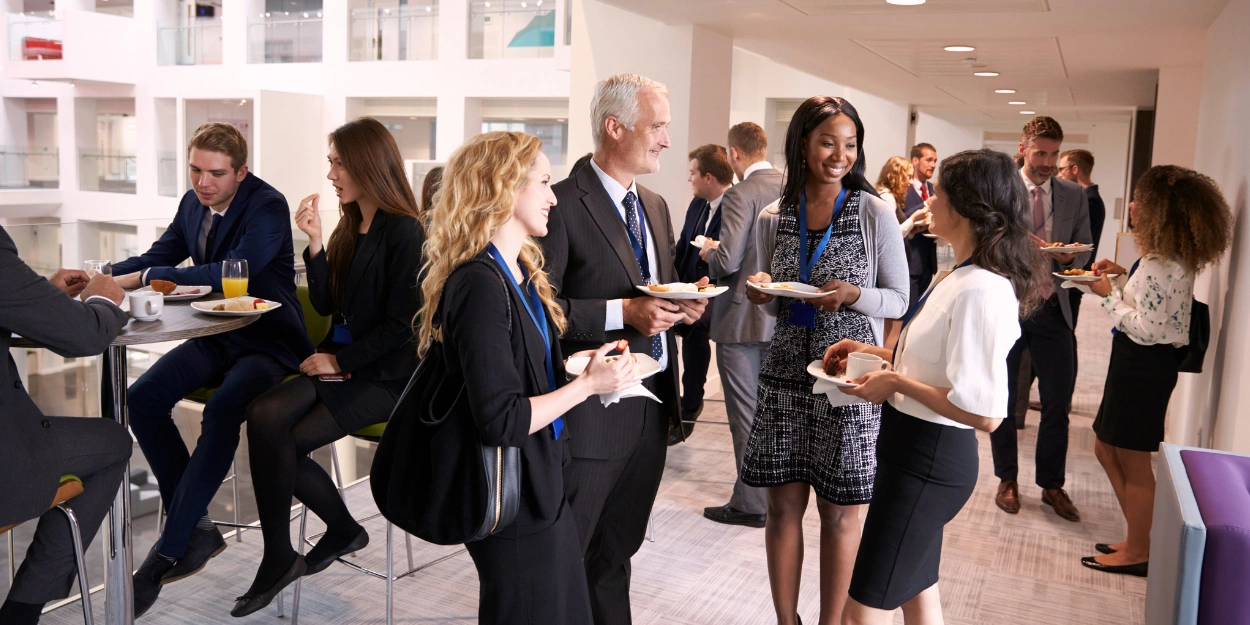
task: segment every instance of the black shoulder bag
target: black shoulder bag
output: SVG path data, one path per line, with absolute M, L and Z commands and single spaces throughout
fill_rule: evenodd
M 1188 344 L 1177 349 L 1178 353 L 1178 372 L 1201 373 L 1206 351 L 1209 343 L 1210 327 L 1210 315 L 1208 305 L 1195 299 L 1191 299 L 1191 315 Z
M 462 377 L 447 374 L 442 342 L 434 341 L 414 372 L 391 414 L 371 466 L 371 488 L 380 513 L 401 529 L 431 543 L 443 545 L 461 544 L 483 539 L 515 521 L 520 501 L 520 453 L 519 448 L 483 445 L 472 415 Z M 499 277 L 507 295 L 509 327 L 513 327 L 511 297 L 501 272 L 487 261 Z

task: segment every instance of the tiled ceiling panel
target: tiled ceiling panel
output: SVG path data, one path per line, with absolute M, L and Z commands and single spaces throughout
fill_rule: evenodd
M 855 43 L 915 76 L 924 78 L 957 77 L 971 77 L 974 71 L 999 71 L 1001 79 L 1016 76 L 1063 78 L 1067 75 L 1058 40 L 1052 37 L 1039 38 L 991 39 L 978 40 L 965 38 L 953 39 L 853 39 Z M 973 52 L 947 52 L 942 48 L 953 44 L 975 46 Z
M 1050 9 L 1047 0 L 929 0 L 922 5 L 914 6 L 891 5 L 881 0 L 781 0 L 786 4 L 810 16 L 895 13 L 914 13 L 918 14 L 935 13 L 1009 13 L 1046 12 Z

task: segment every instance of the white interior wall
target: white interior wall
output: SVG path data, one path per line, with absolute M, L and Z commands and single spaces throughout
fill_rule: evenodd
M 1152 154 L 1152 165 L 1169 164 L 1192 168 L 1195 160 L 1200 104 L 1202 95 L 1203 73 L 1200 67 L 1164 67 L 1159 70 L 1158 89 L 1156 99 L 1156 112 Z
M 1129 175 L 1131 133 L 1131 124 L 1127 122 L 1102 122 L 1094 124 L 1090 134 L 1089 151 L 1094 155 L 1095 163 L 1090 180 L 1099 186 L 1098 191 L 1106 206 L 1106 216 L 1100 241 L 1096 241 L 1098 258 L 1114 258 L 1116 235 L 1122 230 L 1127 219 L 1127 201 L 1125 197 Z M 1120 208 L 1120 218 L 1116 217 L 1117 204 Z
M 935 147 L 939 160 L 963 151 L 981 149 L 984 145 L 984 128 L 980 126 L 967 126 L 954 124 L 946 120 L 923 111 L 917 111 L 917 121 L 915 127 L 915 144 L 928 143 Z M 909 157 L 911 145 L 907 147 L 902 156 Z
M 875 183 L 877 175 L 886 161 L 893 156 L 907 156 L 909 148 L 907 141 L 909 118 L 909 105 L 901 104 L 852 88 L 847 88 L 843 97 L 847 99 L 856 109 L 865 128 L 864 148 L 866 165 L 865 174 L 870 183 Z
M 253 150 L 257 173 L 285 196 L 291 211 L 296 210 L 302 198 L 321 189 L 325 174 L 326 134 L 309 131 L 306 120 L 322 120 L 322 100 L 320 96 L 263 90 L 260 95 L 256 111 L 257 129 Z

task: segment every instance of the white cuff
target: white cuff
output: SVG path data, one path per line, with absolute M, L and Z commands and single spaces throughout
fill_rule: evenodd
M 620 330 L 624 328 L 623 315 L 623 300 L 618 299 L 616 300 L 608 300 L 606 303 L 605 326 L 605 331 L 611 331 Z
M 110 305 L 121 307 L 116 303 L 107 297 L 100 295 L 93 295 L 84 300 L 84 303 L 86 303 L 96 299 L 99 299 L 109 303 Z
M 148 268 L 141 271 L 140 276 L 140 282 L 141 286 L 147 286 L 148 284 L 147 277 L 149 272 L 151 268 Z

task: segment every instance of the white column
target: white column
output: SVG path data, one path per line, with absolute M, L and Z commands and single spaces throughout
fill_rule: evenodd
M 466 97 L 459 95 L 438 96 L 437 103 L 437 133 L 436 140 L 437 160 L 445 162 L 464 141 L 480 133 L 482 120 L 480 99 Z
M 76 179 L 71 180 L 72 188 L 83 190 L 98 190 L 98 164 L 93 160 L 85 163 L 81 157 L 83 151 L 93 154 L 98 153 L 98 119 L 95 100 L 90 98 L 69 98 L 74 104 L 71 115 L 66 115 L 73 125 L 69 132 L 59 135 L 64 138 L 73 137 L 75 141 L 68 147 L 62 138 L 62 148 L 72 147 L 73 151 L 71 155 L 77 174 Z M 66 156 L 62 153 L 62 163 Z
M 350 8 L 347 0 L 323 0 L 323 17 L 322 26 L 323 36 L 322 63 L 344 63 L 348 61 L 350 18 Z
M 467 58 L 468 0 L 439 0 L 438 39 L 438 60 L 443 61 Z
M 59 187 L 64 190 L 71 189 L 75 190 L 79 188 L 78 177 L 78 148 L 80 143 L 77 134 L 76 114 L 77 108 L 77 100 L 71 95 L 57 97 L 57 134 L 59 141 L 58 149 Z
M 28 130 L 25 100 L 20 98 L 3 98 L 2 114 L 4 118 L 0 122 L 0 146 L 20 148 L 35 147 L 28 145 Z M 0 173 L 0 178 L 10 181 L 17 181 L 25 176 L 24 169 L 29 165 L 19 157 L 4 158 L 4 171 Z
M 1186 67 L 1160 67 L 1156 106 L 1156 113 L 1152 157 L 1152 165 L 1170 164 L 1190 168 L 1194 166 L 1198 132 L 1198 122 L 1201 103 L 1203 74 L 1201 67 Z
M 222 7 L 222 64 L 228 66 L 233 65 L 237 66 L 247 64 L 247 24 L 251 21 L 258 21 L 262 19 L 258 16 L 264 11 L 263 2 L 258 0 L 223 0 Z

